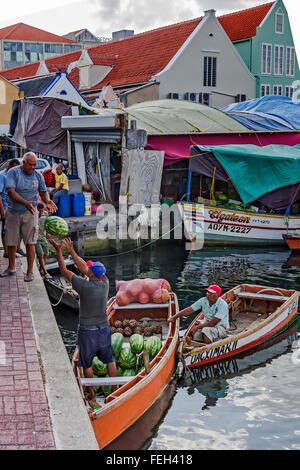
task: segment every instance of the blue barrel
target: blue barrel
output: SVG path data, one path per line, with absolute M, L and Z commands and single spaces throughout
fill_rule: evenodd
M 83 194 L 81 193 L 74 193 L 76 194 L 71 194 L 71 215 L 74 216 L 79 217 L 84 216 L 85 212 L 85 198 Z
M 71 216 L 71 200 L 70 195 L 66 194 L 64 195 L 62 195 L 59 199 L 58 206 L 58 210 L 57 215 L 62 218 Z

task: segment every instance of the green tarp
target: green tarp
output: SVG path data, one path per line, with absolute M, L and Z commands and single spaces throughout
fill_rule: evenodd
M 197 147 L 204 151 L 211 152 L 224 169 L 234 184 L 242 200 L 245 204 L 260 198 L 262 196 L 275 190 L 300 183 L 300 144 L 293 147 L 285 145 L 271 145 L 263 147 L 252 145 L 227 145 L 223 146 Z M 199 171 L 201 164 L 199 160 Z

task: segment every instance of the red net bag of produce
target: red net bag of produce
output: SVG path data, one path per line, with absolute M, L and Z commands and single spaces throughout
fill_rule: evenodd
M 148 279 L 136 279 L 128 281 L 116 281 L 116 287 L 117 291 L 116 298 L 116 303 L 120 306 L 125 306 L 131 303 L 137 302 L 142 304 L 153 303 L 159 304 L 169 302 L 171 287 L 168 281 L 161 279 Z

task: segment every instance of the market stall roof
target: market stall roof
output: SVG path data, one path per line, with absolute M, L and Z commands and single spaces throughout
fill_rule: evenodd
M 165 99 L 167 100 L 157 100 L 136 104 L 125 109 L 131 119 L 137 120 L 137 128 L 147 130 L 148 135 L 163 135 L 196 134 L 202 133 L 217 134 L 215 133 L 224 134 L 231 133 L 248 132 L 247 128 L 221 111 L 207 106 L 186 101 Z
M 274 209 L 285 209 L 300 198 L 300 144 L 293 147 L 284 145 L 270 145 L 263 147 L 252 145 L 223 145 L 219 146 L 192 146 L 189 167 L 191 171 L 215 178 L 222 181 L 232 181 L 244 204 L 259 200 L 266 205 Z
M 263 97 L 238 103 L 232 104 L 222 109 L 229 116 L 236 119 L 239 122 L 249 128 L 252 124 L 252 129 L 257 131 L 262 129 L 265 125 L 265 129 L 272 130 L 288 130 L 286 129 L 300 130 L 300 102 L 287 97 L 275 95 L 269 95 Z
M 294 129 L 289 123 L 280 118 L 263 113 L 244 111 L 233 111 L 226 114 L 231 117 L 241 124 L 245 126 L 250 130 L 257 132 L 285 132 L 290 131 Z

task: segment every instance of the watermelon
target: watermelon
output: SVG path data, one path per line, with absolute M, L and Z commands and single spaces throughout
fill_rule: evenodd
M 162 347 L 162 343 L 159 337 L 155 336 L 150 336 L 152 337 L 148 338 L 145 344 L 145 349 L 149 354 L 150 360 L 152 360 L 157 354 L 161 348 Z
M 130 338 L 129 342 L 130 344 L 130 348 L 134 355 L 135 354 L 139 354 L 143 351 L 144 347 L 144 341 L 143 337 L 139 334 L 133 334 Z
M 118 364 L 124 369 L 131 369 L 135 367 L 136 365 L 136 357 L 129 348 L 123 348 L 120 353 L 118 360 Z
M 92 364 L 93 371 L 95 375 L 99 377 L 103 377 L 106 376 L 107 372 L 107 365 L 98 359 L 98 357 L 94 357 Z
M 136 370 L 139 371 L 144 369 L 144 359 L 142 354 L 138 356 L 137 355 L 137 359 Z
M 114 333 L 111 337 L 111 342 L 113 353 L 114 356 L 118 356 L 122 348 L 124 340 L 124 336 L 120 333 Z
M 126 369 L 125 371 L 124 369 L 123 376 L 135 376 L 136 374 L 135 370 L 133 369 Z
M 101 387 L 104 394 L 106 396 L 110 395 L 112 392 L 112 386 L 106 385 L 105 385 Z M 109 377 L 108 373 L 106 376 L 107 377 Z
M 117 366 L 117 375 L 118 377 L 123 376 L 123 374 L 124 370 L 119 366 Z
M 57 216 L 50 216 L 46 218 L 44 226 L 45 230 L 50 234 L 57 237 L 66 237 L 68 234 L 69 230 L 67 222 L 62 218 Z
M 228 197 L 226 195 L 222 194 L 221 193 L 218 197 L 218 199 L 219 201 L 224 203 L 228 202 Z

